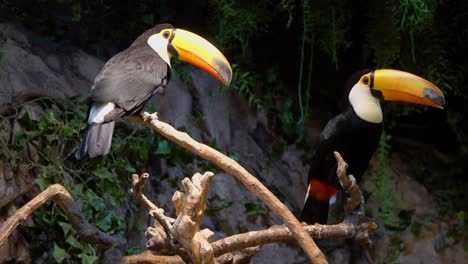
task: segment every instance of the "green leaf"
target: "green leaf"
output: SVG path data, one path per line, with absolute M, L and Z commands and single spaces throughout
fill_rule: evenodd
M 68 254 L 65 250 L 61 248 L 54 242 L 54 247 L 53 256 L 56 262 L 61 263 L 68 255 Z
M 158 147 L 156 151 L 156 154 L 163 155 L 167 155 L 171 153 L 171 149 L 169 144 L 167 140 L 162 140 L 158 143 Z
M 136 171 L 136 170 L 132 165 L 127 163 L 125 166 L 125 170 L 130 173 L 135 173 Z
M 97 263 L 98 259 L 98 256 L 96 256 L 96 250 L 90 244 L 86 244 L 85 248 L 83 249 L 83 253 L 79 254 L 78 256 L 82 261 L 83 264 L 92 264 Z
M 112 174 L 106 167 L 101 167 L 101 166 L 93 170 L 93 174 L 97 175 L 99 179 L 106 179 L 113 180 L 114 178 L 113 172 Z
M 35 181 L 35 182 L 39 187 L 41 191 L 45 190 L 47 186 L 47 184 L 46 184 L 44 179 L 41 176 L 40 178 L 36 178 Z
M 31 120 L 30 116 L 28 112 L 26 112 L 21 118 L 17 119 L 17 120 L 21 127 L 22 128 L 28 131 L 30 131 L 34 129 L 37 129 L 37 125 L 36 121 Z
M 0 61 L 5 57 L 6 53 L 4 51 L 0 51 Z
M 98 258 L 97 256 L 93 256 L 82 254 L 78 255 L 78 258 L 79 256 L 82 260 L 82 263 L 85 264 L 93 264 L 97 262 Z
M 21 131 L 15 134 L 15 142 L 20 143 L 18 144 L 23 144 L 29 142 L 31 138 L 30 138 L 28 134 L 23 131 Z
M 466 225 L 467 221 L 466 215 L 464 211 L 461 211 L 456 214 L 457 222 L 458 222 L 457 227 L 460 231 L 465 231 L 467 226 Z
M 84 247 L 83 244 L 82 244 L 73 236 L 71 235 L 67 237 L 66 240 L 67 243 L 76 248 L 83 250 Z
M 139 159 L 143 162 L 146 162 L 148 159 L 149 149 L 149 145 L 146 141 L 143 145 L 142 143 L 138 149 L 138 155 Z
M 59 130 L 59 136 L 63 139 L 67 139 L 72 138 L 76 131 L 70 127 L 66 126 L 61 126 Z
M 148 111 L 148 112 L 152 113 L 156 112 L 158 108 L 157 107 L 156 105 L 152 104 L 151 104 L 147 107 Z
M 72 21 L 75 22 L 79 22 L 81 19 L 81 4 L 79 3 L 75 3 L 72 7 Z
M 112 226 L 112 221 L 114 214 L 113 212 L 112 212 L 108 214 L 100 221 L 99 221 L 98 225 L 102 231 L 106 232 L 110 230 Z
M 71 225 L 68 223 L 62 222 L 58 222 L 60 226 L 61 226 L 64 233 L 65 238 L 69 233 L 69 232 L 71 229 Z
M 237 155 L 233 154 L 232 153 L 229 157 L 233 160 L 235 161 L 239 161 L 239 157 Z

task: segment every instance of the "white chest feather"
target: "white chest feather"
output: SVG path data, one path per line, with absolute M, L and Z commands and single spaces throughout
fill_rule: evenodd
M 95 103 L 91 108 L 88 120 L 88 124 L 95 123 L 103 123 L 104 121 L 104 117 L 109 113 L 115 108 L 115 103 L 110 102 L 108 103 Z
M 373 123 L 381 123 L 383 120 L 383 116 L 381 108 L 379 99 L 373 96 L 370 91 L 370 88 L 362 84 L 358 83 L 351 90 L 349 94 L 349 100 L 354 110 L 359 117 L 364 120 Z

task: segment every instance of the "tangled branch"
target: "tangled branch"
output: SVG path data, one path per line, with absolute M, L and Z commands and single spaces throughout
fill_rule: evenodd
M 229 174 L 233 176 L 243 184 L 247 190 L 264 202 L 269 209 L 287 226 L 299 244 L 313 263 L 327 263 L 323 254 L 312 239 L 303 228 L 297 219 L 287 207 L 267 188 L 255 177 L 235 161 L 218 151 L 206 145 L 200 143 L 191 138 L 188 134 L 178 131 L 168 124 L 157 119 L 156 115 L 151 115 L 145 112 L 142 116 L 129 116 L 130 119 L 150 128 L 154 130 L 166 138 L 176 143 L 182 147 L 199 156 L 212 162 Z
M 176 209 L 177 218 L 170 228 L 163 228 L 164 223 L 173 222 L 163 214 L 153 218 L 159 223 L 159 230 L 156 226 L 150 228 L 155 236 L 149 238 L 148 249 L 154 252 L 160 252 L 163 248 L 167 253 L 167 247 L 173 247 L 172 252 L 184 252 L 180 259 L 175 260 L 181 263 L 191 261 L 195 263 L 244 263 L 257 253 L 261 246 L 270 243 L 282 243 L 294 241 L 294 236 L 286 226 L 274 226 L 264 230 L 249 232 L 235 235 L 210 243 L 213 232 L 207 229 L 200 230 L 200 220 L 206 207 L 206 196 L 211 183 L 212 173 L 208 172 L 203 175 L 196 173 L 191 180 L 187 178 L 183 179 L 184 192 L 177 191 L 174 195 L 173 202 Z M 338 152 L 334 152 L 338 165 L 337 174 L 344 189 L 350 196 L 345 206 L 345 219 L 342 223 L 334 225 L 324 225 L 316 224 L 301 227 L 314 239 L 337 238 L 354 238 L 367 246 L 372 245 L 368 235 L 378 227 L 373 222 L 361 224 L 356 216 L 363 214 L 363 197 L 352 175 L 346 175 L 347 165 Z M 142 263 L 138 261 L 151 259 L 151 255 L 147 252 L 136 256 L 126 257 L 118 260 L 126 263 Z M 140 190 L 148 177 L 146 173 L 141 176 L 133 175 L 133 188 Z M 141 197 L 134 197 L 146 208 L 150 207 L 154 210 L 162 210 L 154 206 L 148 206 L 148 201 L 141 192 L 133 191 L 134 195 L 138 193 Z M 155 256 L 154 262 L 161 261 L 164 256 Z M 171 243 L 168 237 L 174 237 L 178 243 Z M 173 234 L 168 233 L 161 235 L 166 230 L 172 230 Z M 168 262 L 174 260 L 174 256 L 168 256 Z M 154 244 L 155 239 L 160 242 Z M 239 252 L 234 255 L 235 251 Z

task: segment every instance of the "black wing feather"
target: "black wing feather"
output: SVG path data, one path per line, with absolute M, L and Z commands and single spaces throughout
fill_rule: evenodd
M 130 48 L 116 55 L 110 60 L 106 64 L 96 78 L 88 99 L 92 102 L 114 102 L 119 107 L 123 109 L 127 112 L 131 112 L 136 108 L 138 108 L 151 97 L 156 89 L 161 86 L 165 86 L 167 81 L 168 66 L 150 47 L 141 47 L 137 48 Z
M 338 151 L 349 165 L 348 169 L 348 173 L 354 175 L 358 181 L 367 169 L 369 162 L 377 147 L 382 129 L 382 124 L 369 123 L 359 118 L 351 108 L 347 111 L 342 113 L 329 121 L 323 131 L 314 151 L 309 172 L 309 182 L 312 177 L 322 180 L 327 183 L 340 187 L 336 174 L 337 164 L 333 152 Z
M 347 137 L 347 129 L 343 129 L 347 122 L 345 114 L 342 113 L 336 116 L 327 123 L 320 136 L 320 138 L 314 149 L 310 166 L 308 178 L 308 183 L 312 178 L 316 178 L 328 183 L 335 183 L 336 174 L 333 173 L 334 168 L 336 172 L 336 161 L 333 152 L 335 151 L 339 151 L 339 147 L 342 143 L 343 139 Z

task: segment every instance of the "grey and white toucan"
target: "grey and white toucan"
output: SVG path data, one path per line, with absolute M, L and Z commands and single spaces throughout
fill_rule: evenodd
M 123 116 L 137 113 L 142 110 L 146 101 L 150 99 L 154 94 L 163 92 L 168 81 L 171 64 L 171 58 L 175 57 L 182 61 L 192 64 L 211 74 L 225 85 L 229 85 L 232 77 L 232 70 L 228 61 L 218 49 L 206 40 L 195 34 L 185 30 L 175 28 L 169 24 L 159 24 L 143 33 L 126 49 L 109 59 L 96 77 L 88 97 L 89 110 L 87 120 L 87 127 L 75 156 L 78 160 L 100 156 L 107 154 L 110 150 L 115 122 L 115 120 Z

